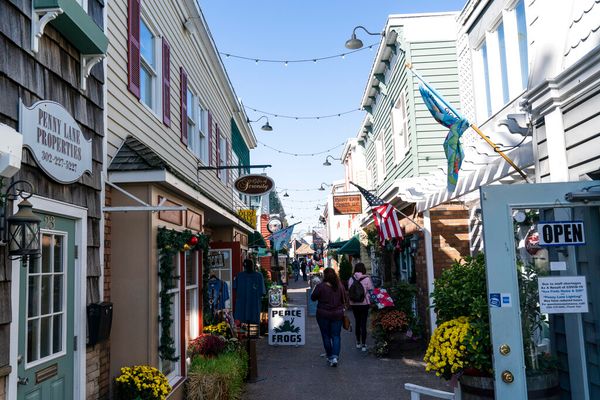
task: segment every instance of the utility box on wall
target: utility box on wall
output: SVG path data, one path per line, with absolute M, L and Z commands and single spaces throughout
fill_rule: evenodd
M 109 338 L 111 329 L 113 309 L 113 304 L 110 302 L 103 302 L 101 303 L 95 303 L 87 305 L 88 333 L 88 345 L 94 345 Z

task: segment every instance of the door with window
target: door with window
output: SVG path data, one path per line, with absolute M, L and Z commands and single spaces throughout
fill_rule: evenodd
M 59 400 L 74 398 L 74 354 L 75 348 L 74 321 L 74 297 L 75 221 L 53 215 L 39 214 L 42 219 L 41 242 L 41 256 L 24 263 L 18 271 L 20 275 L 19 300 L 18 343 L 18 400 Z
M 588 182 L 490 186 L 481 189 L 491 330 L 495 379 L 495 398 L 531 399 L 535 398 L 586 399 L 600 398 L 600 281 L 600 185 Z

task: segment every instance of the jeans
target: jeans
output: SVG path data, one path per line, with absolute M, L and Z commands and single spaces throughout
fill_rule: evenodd
M 355 319 L 355 328 L 356 342 L 359 344 L 366 344 L 367 330 L 367 324 L 369 308 L 369 305 L 351 305 L 352 309 Z
M 318 317 L 317 318 L 317 322 L 322 336 L 324 348 L 328 359 L 332 357 L 339 357 L 340 351 L 341 339 L 340 337 L 342 324 L 342 320 L 334 320 Z

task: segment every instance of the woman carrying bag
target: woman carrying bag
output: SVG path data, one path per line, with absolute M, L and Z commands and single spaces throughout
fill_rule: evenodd
M 366 269 L 363 263 L 358 262 L 354 268 L 354 273 L 349 280 L 348 284 L 349 286 L 348 295 L 350 300 L 350 304 L 355 318 L 355 326 L 356 348 L 366 352 L 367 350 L 366 342 L 367 332 L 367 323 L 370 304 L 369 291 L 375 289 L 370 277 L 366 273 Z
M 311 295 L 312 301 L 318 301 L 316 318 L 319 326 L 328 362 L 331 367 L 337 367 L 340 353 L 341 341 L 341 332 L 346 302 L 346 296 L 345 291 L 334 269 L 332 268 L 325 268 L 323 275 L 323 281 L 317 285 Z

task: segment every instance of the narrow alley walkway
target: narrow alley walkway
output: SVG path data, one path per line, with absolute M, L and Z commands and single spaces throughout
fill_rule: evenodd
M 248 400 L 311 399 L 346 399 L 350 400 L 379 399 L 410 399 L 410 393 L 404 389 L 404 383 L 412 383 L 448 391 L 452 391 L 449 384 L 433 375 L 425 372 L 422 356 L 416 356 L 409 359 L 379 359 L 369 352 L 363 352 L 355 348 L 354 333 L 342 330 L 340 362 L 337 368 L 328 367 L 325 357 L 319 357 L 323 350 L 322 342 L 315 317 L 307 316 L 306 345 L 298 347 L 288 346 L 269 346 L 267 337 L 262 337 L 257 343 L 258 365 L 258 379 L 256 383 L 248 383 L 243 398 Z M 288 288 L 289 305 L 306 306 L 307 283 L 301 280 L 296 283 L 292 282 Z M 368 337 L 367 343 L 370 347 L 373 343 L 372 338 Z

